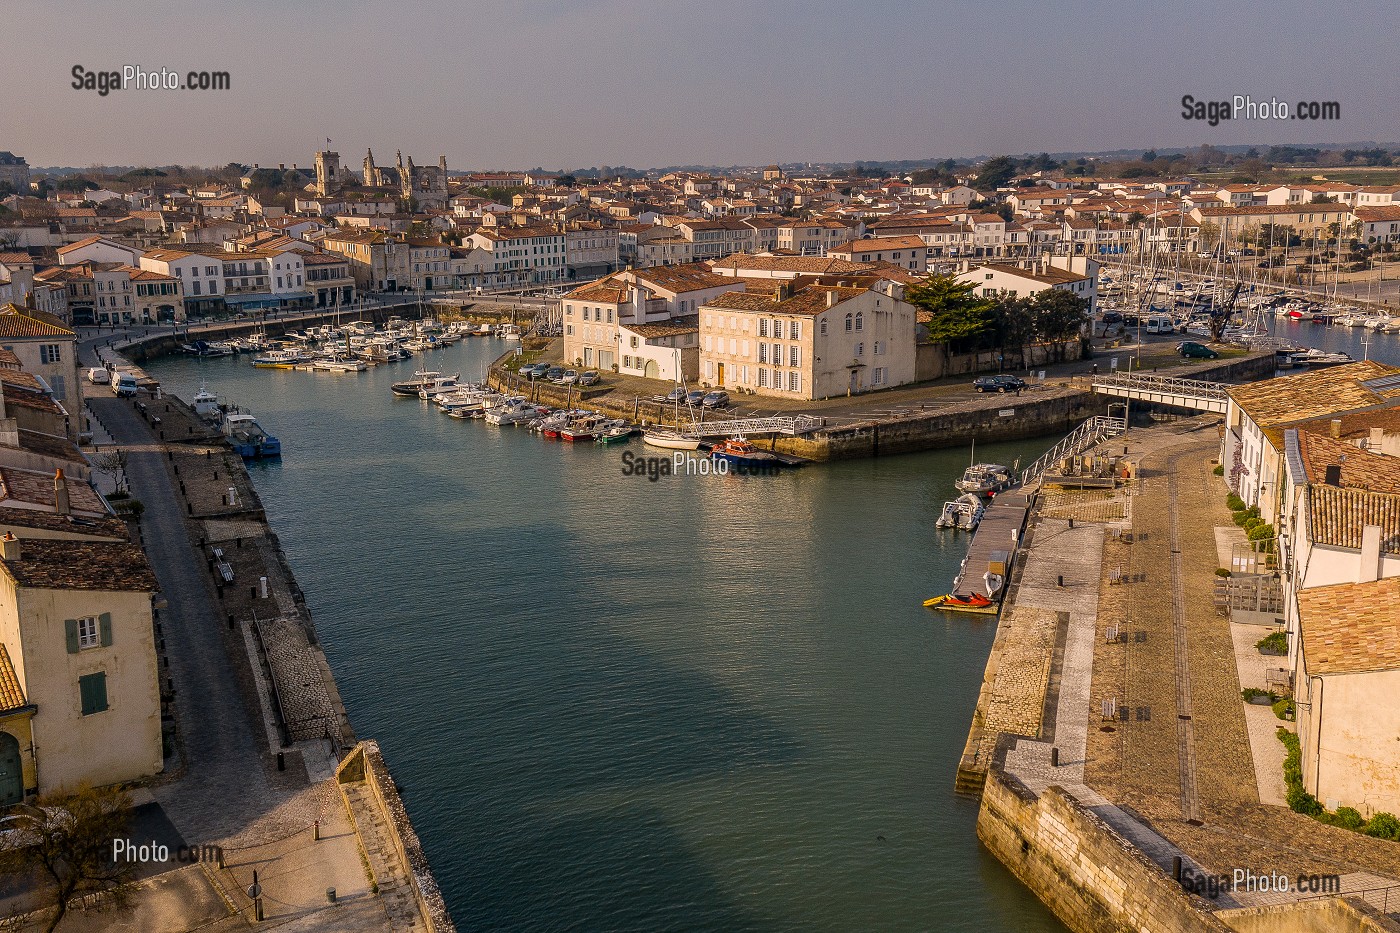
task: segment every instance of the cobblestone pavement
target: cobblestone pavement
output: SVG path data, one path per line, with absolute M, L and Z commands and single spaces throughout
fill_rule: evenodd
M 1216 432 L 1182 424 L 1130 434 L 1140 463 L 1141 495 L 1134 497 L 1132 537 L 1106 540 L 1099 612 L 1104 622 L 1117 621 L 1129 637 L 1124 644 L 1095 644 L 1094 696 L 1122 695 L 1133 713 L 1104 732 L 1091 727 L 1086 783 L 1209 873 L 1227 873 L 1237 867 L 1262 872 L 1341 874 L 1347 891 L 1400 879 L 1400 846 L 1320 824 L 1282 807 L 1262 805 L 1240 691 L 1234 636 L 1228 618 L 1214 606 L 1215 528 L 1228 523 L 1224 484 L 1211 473 L 1218 442 Z M 1174 632 L 1179 619 L 1189 671 L 1188 713 L 1194 733 L 1195 820 L 1182 810 L 1182 759 L 1177 716 L 1179 656 Z M 1237 899 L 1248 906 L 1265 902 L 1252 893 Z M 1108 581 L 1116 568 L 1128 582 L 1113 584 Z M 1173 582 L 1173 549 L 1180 572 Z M 1173 521 L 1181 544 L 1173 548 Z
M 133 494 L 146 505 L 142 523 L 145 546 L 168 606 L 159 613 L 173 685 L 184 774 L 177 780 L 160 785 L 155 795 L 187 841 L 204 843 L 227 841 L 263 814 L 285 802 L 296 788 L 293 776 L 269 769 L 268 751 L 254 727 L 248 699 L 230 661 L 223 626 L 204 568 L 190 546 L 184 519 L 160 450 L 128 400 L 94 397 L 87 402 L 128 452 L 127 470 Z

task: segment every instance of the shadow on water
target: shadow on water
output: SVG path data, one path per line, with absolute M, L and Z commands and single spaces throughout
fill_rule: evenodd
M 622 475 L 620 449 L 547 442 L 525 430 L 450 420 L 418 400 L 390 397 L 387 385 L 411 372 L 417 362 L 348 376 L 254 371 L 244 362 L 168 360 L 149 367 L 172 390 L 188 394 L 204 376 L 223 399 L 248 406 L 285 445 L 283 463 L 253 469 L 259 492 L 302 584 L 356 731 L 381 743 L 451 911 L 464 929 L 909 930 L 1044 933 L 1063 930 L 1033 897 L 979 848 L 974 805 L 951 795 L 951 784 L 995 627 L 923 610 L 922 599 L 946 590 L 966 550 L 966 537 L 932 527 L 969 455 L 966 449 L 812 467 L 774 477 L 672 477 L 653 483 Z M 500 347 L 482 341 L 440 352 L 429 368 L 472 373 Z M 978 458 L 1032 458 L 1048 441 L 978 447 Z

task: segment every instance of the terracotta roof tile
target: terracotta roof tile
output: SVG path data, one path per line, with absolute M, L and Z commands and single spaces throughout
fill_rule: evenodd
M 1227 389 L 1231 398 L 1258 426 L 1267 427 L 1313 420 L 1344 412 L 1383 404 L 1389 395 L 1364 385 L 1365 381 L 1400 373 L 1400 368 L 1387 366 L 1373 361 L 1363 361 L 1302 374 L 1278 377 Z
M 1400 602 L 1400 576 L 1365 583 L 1349 583 L 1303 589 L 1298 595 L 1304 661 L 1309 675 L 1341 674 L 1400 669 L 1400 617 L 1394 610 Z
M 76 338 L 75 332 L 63 326 L 58 318 L 38 310 L 18 307 L 12 303 L 0 308 L 0 338 L 52 337 Z
M 26 706 L 27 702 L 15 671 L 7 649 L 4 644 L 0 644 L 0 714 L 7 713 Z

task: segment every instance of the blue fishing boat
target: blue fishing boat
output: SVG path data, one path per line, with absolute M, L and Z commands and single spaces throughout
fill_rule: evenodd
M 231 447 L 245 459 L 263 459 L 280 457 L 281 452 L 280 440 L 266 432 L 252 415 L 247 413 L 230 413 L 225 417 L 224 432 Z

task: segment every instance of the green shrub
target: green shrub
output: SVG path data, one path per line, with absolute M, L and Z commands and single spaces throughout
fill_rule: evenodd
M 1296 812 L 1312 817 L 1319 817 L 1325 812 L 1322 806 L 1315 796 L 1308 792 L 1299 783 L 1289 786 L 1286 796 L 1288 806 Z
M 1246 528 L 1247 538 L 1251 541 L 1256 541 L 1274 538 L 1276 535 L 1274 527 L 1270 524 L 1258 524 L 1251 528 Z
M 1246 517 L 1242 525 L 1243 528 L 1247 531 L 1251 530 L 1256 527 L 1263 525 L 1264 521 L 1260 518 L 1256 517 Z
M 1287 651 L 1287 637 L 1285 632 L 1281 631 L 1275 631 L 1261 638 L 1256 644 L 1256 648 L 1265 650 L 1282 651 Z
M 1362 832 L 1368 836 L 1395 841 L 1400 841 L 1400 821 L 1393 815 L 1387 812 L 1378 812 L 1366 821 Z
M 1224 470 L 1223 465 L 1216 465 L 1213 470 L 1213 475 L 1218 476 L 1224 476 Z
M 110 503 L 117 517 L 130 521 L 140 521 L 144 511 L 144 505 L 140 500 L 132 499 L 124 499 Z
M 1248 518 L 1260 518 L 1260 509 L 1256 506 L 1252 506 L 1245 510 Z
M 1231 577 L 1232 573 L 1229 569 L 1221 567 L 1215 570 L 1215 576 L 1222 578 L 1227 578 Z
M 1251 687 L 1243 690 L 1241 695 L 1247 703 L 1259 697 L 1268 697 L 1271 703 L 1277 700 L 1277 696 L 1271 692 Z
M 1240 512 L 1246 509 L 1245 502 L 1236 494 L 1232 493 L 1227 496 L 1227 505 L 1231 511 Z
M 1294 702 L 1291 698 L 1284 698 L 1278 700 L 1272 704 L 1272 708 L 1277 718 L 1286 721 L 1294 721 L 1296 712 Z
M 1333 825 L 1353 831 L 1362 831 L 1366 821 L 1357 810 L 1351 807 L 1342 806 L 1334 813 Z

